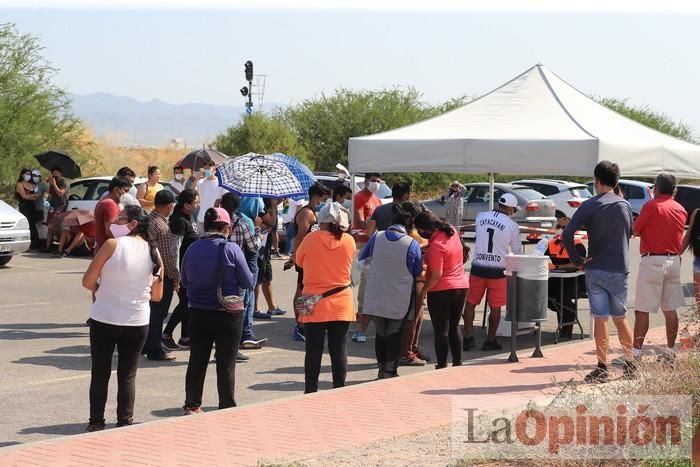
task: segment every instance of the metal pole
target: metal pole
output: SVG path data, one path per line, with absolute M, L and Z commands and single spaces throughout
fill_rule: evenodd
M 512 271 L 512 286 L 513 290 L 510 296 L 514 297 L 511 304 L 509 304 L 511 321 L 511 352 L 507 362 L 515 363 L 519 361 L 516 351 L 517 351 L 517 331 L 518 327 L 517 308 L 517 271 Z
M 489 172 L 489 210 L 493 210 L 494 208 L 494 200 L 493 198 L 495 189 L 494 186 L 495 177 L 493 172 Z
M 536 346 L 533 352 L 532 357 L 533 358 L 543 358 L 543 354 L 541 348 L 541 322 L 538 321 L 536 324 L 536 335 L 537 337 L 536 342 Z

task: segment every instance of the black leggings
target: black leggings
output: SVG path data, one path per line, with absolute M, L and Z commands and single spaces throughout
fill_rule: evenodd
M 326 332 L 328 333 L 328 347 L 330 356 L 333 382 L 333 388 L 344 387 L 347 371 L 347 338 L 350 322 L 346 321 L 331 321 L 333 322 L 304 323 L 305 346 L 306 350 L 305 359 L 305 393 L 317 392 L 322 357 Z
M 181 338 L 184 340 L 189 339 L 188 304 L 187 290 L 181 286 L 177 293 L 179 302 L 173 311 L 163 331 L 164 335 L 172 337 L 175 327 L 179 324 L 181 324 L 180 330 Z
M 185 408 L 199 408 L 202 404 L 202 397 L 207 368 L 211 354 L 212 346 L 216 343 L 216 350 L 215 354 L 217 375 L 217 384 L 220 409 L 236 406 L 234 396 L 236 356 L 242 332 L 243 318 L 243 312 L 230 313 L 223 311 L 190 308 L 189 313 L 190 337 L 190 356 L 186 376 L 186 391 Z
M 401 352 L 402 329 L 405 321 L 404 319 L 390 319 L 373 316 L 372 319 L 376 329 L 375 346 L 375 354 L 379 370 L 384 371 L 389 376 L 397 374 L 398 363 Z
M 464 306 L 467 289 L 450 289 L 442 291 L 428 293 L 427 297 L 429 312 L 434 330 L 435 346 L 437 363 L 436 368 L 444 368 L 447 364 L 448 347 L 451 353 L 453 365 L 460 365 L 462 361 L 462 338 L 459 324 Z
M 38 222 L 39 218 L 34 202 L 23 201 L 19 203 L 18 209 L 27 219 L 29 224 L 30 238 L 30 248 L 35 249 L 39 248 L 40 244 L 40 241 L 36 224 Z M 51 247 L 47 239 L 47 247 Z
M 90 394 L 90 424 L 105 423 L 104 414 L 108 393 L 108 387 L 112 366 L 112 361 L 115 345 L 118 351 L 118 357 L 117 376 L 118 380 L 117 401 L 117 425 L 132 424 L 135 395 L 135 380 L 140 356 L 148 331 L 148 325 L 140 326 L 121 326 L 108 324 L 90 319 L 90 338 L 92 366 L 91 371 Z

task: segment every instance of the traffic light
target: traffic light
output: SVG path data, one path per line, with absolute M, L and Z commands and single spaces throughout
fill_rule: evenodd
M 245 97 L 248 96 L 249 92 L 249 90 L 247 86 L 245 86 L 240 89 L 240 92 L 244 98 Z
M 245 76 L 246 80 L 250 82 L 251 81 L 253 80 L 253 62 L 249 60 L 245 62 Z

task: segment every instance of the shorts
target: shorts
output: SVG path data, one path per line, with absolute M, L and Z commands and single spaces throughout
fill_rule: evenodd
M 258 267 L 257 285 L 267 282 L 272 282 L 272 270 L 271 261 L 262 256 L 259 256 L 257 261 Z
M 660 306 L 663 311 L 671 311 L 681 307 L 685 304 L 680 276 L 681 272 L 681 262 L 679 256 L 647 256 L 641 258 L 636 288 L 636 301 L 635 309 L 644 312 L 657 312 Z
M 598 270 L 586 270 L 585 279 L 588 297 L 591 313 L 594 317 L 601 318 L 607 318 L 611 316 L 614 318 L 621 318 L 625 316 L 628 291 L 627 277 L 627 273 L 610 272 Z
M 487 299 L 488 303 L 491 308 L 499 308 L 506 305 L 506 277 L 498 278 L 485 278 L 470 274 L 469 283 L 469 288 L 467 298 L 468 303 L 475 306 L 481 303 L 485 293 L 487 292 Z
M 693 270 L 694 274 L 700 274 L 700 257 L 696 257 L 694 260 L 693 265 Z

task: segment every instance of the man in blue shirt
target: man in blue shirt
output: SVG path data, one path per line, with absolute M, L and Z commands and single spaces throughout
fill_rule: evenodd
M 596 196 L 585 201 L 577 210 L 561 236 L 573 264 L 586 271 L 586 285 L 591 313 L 594 318 L 594 333 L 598 363 L 597 367 L 584 378 L 587 383 L 607 382 L 609 378 L 607 363 L 607 355 L 609 339 L 608 317 L 612 316 L 625 356 L 624 376 L 630 378 L 634 376 L 635 368 L 632 362 L 632 331 L 625 317 L 628 288 L 629 260 L 629 240 L 631 236 L 633 220 L 631 206 L 619 193 L 618 183 L 620 175 L 619 166 L 608 161 L 600 161 L 594 170 Z M 589 241 L 588 258 L 582 259 L 574 245 L 574 233 L 585 226 L 588 233 Z

